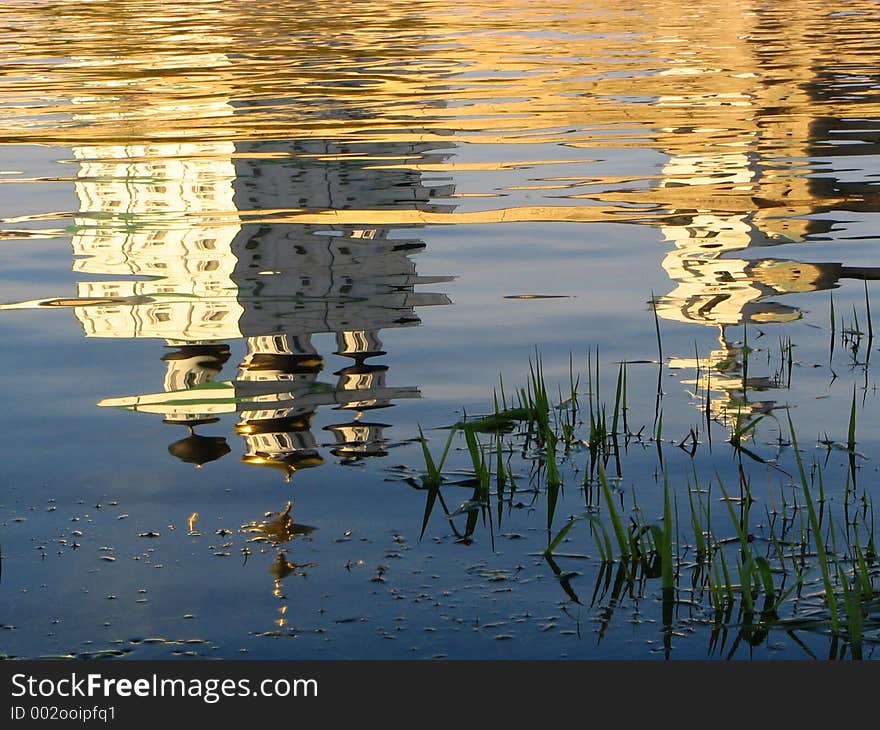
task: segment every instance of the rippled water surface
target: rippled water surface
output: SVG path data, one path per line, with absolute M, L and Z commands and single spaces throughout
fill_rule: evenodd
M 613 405 L 618 363 L 627 361 L 627 446 L 607 466 L 620 501 L 653 519 L 663 512 L 663 473 L 671 480 L 681 533 L 689 497 L 716 477 L 733 489 L 750 479 L 755 541 L 775 539 L 774 516 L 794 490 L 790 415 L 812 480 L 821 464 L 827 480 L 828 542 L 849 532 L 856 503 L 869 526 L 880 450 L 872 313 L 876 315 L 880 194 L 880 10 L 876 2 L 639 2 L 362 2 L 350 7 L 318 2 L 8 0 L 0 5 L 0 319 L 6 424 L 0 458 L 0 654 L 16 656 L 422 657 L 749 658 L 845 655 L 853 637 L 803 619 L 824 610 L 811 577 L 793 596 L 808 608 L 746 637 L 736 613 L 720 622 L 694 588 L 663 600 L 657 575 L 615 586 L 584 518 L 547 560 L 542 552 L 571 516 L 608 516 L 589 463 L 590 437 L 577 436 L 561 458 L 562 490 L 542 483 L 547 453 L 515 439 L 502 447 L 517 485 L 477 500 L 466 440 L 456 434 L 440 498 L 425 486 L 419 426 L 438 457 L 452 422 L 492 411 L 500 377 L 510 400 L 539 356 L 553 402 L 571 396 L 570 366 L 582 375 L 575 390 Z M 880 607 L 865 601 L 864 656 L 880 636 Z M 749 422 L 747 454 L 724 443 Z M 689 439 L 711 460 L 698 478 Z M 717 486 L 703 495 L 727 519 Z M 499 441 L 482 441 L 492 461 Z

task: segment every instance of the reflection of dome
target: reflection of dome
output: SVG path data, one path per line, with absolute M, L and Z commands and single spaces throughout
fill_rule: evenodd
M 200 466 L 211 461 L 217 460 L 231 451 L 224 437 L 208 437 L 192 433 L 189 437 L 173 443 L 168 447 L 169 453 L 182 461 Z
M 236 426 L 236 432 L 244 438 L 249 451 L 240 459 L 243 463 L 274 468 L 284 472 L 288 482 L 295 471 L 322 465 L 324 461 L 317 452 L 317 445 L 311 431 L 311 421 L 314 414 L 314 410 L 302 411 L 287 409 L 278 411 L 269 409 L 264 411 L 254 410 L 242 411 L 242 419 Z
M 200 366 L 210 370 L 219 371 L 230 356 L 229 347 L 224 343 L 218 344 L 204 344 L 172 345 L 176 350 L 167 353 L 160 358 L 164 362 L 183 360 L 191 360 Z
M 374 365 L 359 363 L 341 369 L 333 373 L 341 377 L 350 378 L 357 376 L 368 375 L 376 373 L 383 373 L 388 370 L 388 366 L 384 365 Z M 342 381 L 343 387 L 346 387 L 346 381 Z
M 247 454 L 241 457 L 241 462 L 252 465 L 261 466 L 277 469 L 285 473 L 288 479 L 297 471 L 322 465 L 325 461 L 318 453 L 313 452 L 298 452 L 276 456 L 271 456 L 264 453 Z

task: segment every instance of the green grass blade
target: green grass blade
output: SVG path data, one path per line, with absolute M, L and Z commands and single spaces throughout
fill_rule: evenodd
M 604 470 L 600 463 L 598 467 L 599 478 L 615 537 L 618 545 L 621 560 L 628 560 L 631 556 L 631 552 L 630 543 L 615 505 L 613 496 L 607 481 Z
M 661 564 L 661 574 L 662 588 L 666 591 L 671 591 L 674 587 L 674 582 L 675 574 L 673 562 L 672 536 L 673 532 L 672 514 L 670 504 L 670 492 L 668 480 L 668 475 L 664 473 L 664 501 L 663 524 L 663 540 L 660 546 Z
M 838 607 L 833 584 L 831 580 L 828 563 L 828 558 L 821 534 L 821 528 L 816 513 L 799 449 L 795 432 L 790 413 L 787 413 L 788 421 L 793 449 L 807 509 L 809 523 L 814 536 L 822 579 L 825 588 L 826 600 L 829 609 L 832 632 L 836 635 L 839 631 Z
M 544 552 L 544 555 L 551 555 L 558 546 L 571 530 L 575 523 L 580 519 L 576 517 L 569 520 L 569 521 L 559 532 L 550 543 Z

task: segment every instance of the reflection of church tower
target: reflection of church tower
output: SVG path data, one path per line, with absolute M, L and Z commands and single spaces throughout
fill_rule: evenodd
M 243 312 L 238 326 L 247 340 L 248 350 L 235 385 L 240 396 L 258 403 L 242 406 L 238 431 L 248 442 L 247 462 L 280 468 L 290 475 L 294 470 L 322 463 L 310 425 L 317 401 L 306 407 L 266 407 L 272 396 L 292 388 L 300 403 L 314 386 L 324 363 L 309 340 L 313 333 L 335 332 L 339 346 L 335 354 L 354 359 L 354 364 L 339 371 L 332 400 L 338 410 L 358 412 L 395 398 L 418 395 L 414 389 L 389 389 L 385 381 L 386 365 L 366 365 L 366 359 L 384 355 L 377 333 L 380 329 L 419 324 L 414 307 L 448 302 L 446 296 L 414 292 L 414 286 L 438 280 L 417 276 L 411 254 L 424 248 L 422 241 L 395 238 L 389 226 L 369 226 L 372 211 L 398 208 L 435 209 L 430 199 L 451 191 L 422 186 L 419 174 L 408 169 L 372 170 L 345 159 L 352 151 L 345 146 L 311 142 L 239 144 L 241 159 L 237 160 L 236 203 L 243 209 L 269 210 L 296 207 L 315 209 L 361 209 L 364 226 L 323 226 L 282 223 L 244 226 L 232 245 L 238 262 L 233 275 Z M 435 157 L 432 145 L 389 142 L 378 149 L 359 147 L 360 155 L 390 152 L 418 159 Z M 381 431 L 358 429 L 350 432 L 343 445 L 362 448 L 364 454 L 380 452 Z M 299 160 L 296 166 L 276 161 L 280 151 L 283 160 Z M 338 455 L 349 458 L 344 448 Z
M 324 427 L 336 438 L 336 447 L 330 452 L 348 462 L 372 456 L 384 456 L 387 452 L 383 450 L 383 431 L 389 424 L 362 421 L 364 412 L 392 405 L 385 399 L 378 398 L 350 402 L 338 408 L 343 411 L 355 411 L 350 421 Z M 339 388 L 350 391 L 369 390 L 385 386 L 385 376 L 388 366 L 367 364 L 366 359 L 385 355 L 377 333 L 365 331 L 338 332 L 336 354 L 353 359 L 354 363 L 336 372 Z
M 324 363 L 313 347 L 309 335 L 292 336 L 274 335 L 247 337 L 248 351 L 240 367 L 237 383 L 245 393 L 249 388 L 256 402 L 240 412 L 236 432 L 245 439 L 247 450 L 241 461 L 249 464 L 279 469 L 289 478 L 295 470 L 319 465 L 324 462 L 317 452 L 317 445 L 311 431 L 311 421 L 315 411 L 315 406 L 275 408 L 269 403 L 264 407 L 259 402 L 259 396 L 270 397 L 281 386 L 292 394 L 306 395 L 316 382 Z
M 827 177 L 805 174 L 811 156 L 826 154 L 815 146 L 828 138 L 821 120 L 835 108 L 827 99 L 820 103 L 814 58 L 825 40 L 809 32 L 806 21 L 815 9 L 795 0 L 773 11 L 743 14 L 738 5 L 718 9 L 731 29 L 727 42 L 702 48 L 699 27 L 674 29 L 679 39 L 692 32 L 690 51 L 658 75 L 680 78 L 677 91 L 657 98 L 656 107 L 668 158 L 659 186 L 643 197 L 662 205 L 666 213 L 660 228 L 671 245 L 662 264 L 676 286 L 655 302 L 658 314 L 664 318 L 718 327 L 721 349 L 713 352 L 709 363 L 715 410 L 720 417 L 746 407 L 751 412 L 771 409 L 773 401 L 752 402 L 743 389 L 741 348 L 729 343 L 730 329 L 737 325 L 787 322 L 801 318 L 800 309 L 772 298 L 835 287 L 841 278 L 880 279 L 880 268 L 849 267 L 836 263 L 810 263 L 772 258 L 762 252 L 772 245 L 799 243 L 830 231 L 834 222 L 815 217 L 815 213 L 872 203 L 849 196 L 846 185 Z M 746 389 L 765 390 L 779 385 L 750 377 Z M 677 366 L 696 366 L 692 360 L 676 359 Z

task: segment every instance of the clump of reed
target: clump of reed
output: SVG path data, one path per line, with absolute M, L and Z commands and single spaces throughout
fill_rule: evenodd
M 858 490 L 856 456 L 857 401 L 853 390 L 846 443 L 841 444 L 849 465 L 842 488 L 829 487 L 831 464 L 812 459 L 807 465 L 789 413 L 787 431 L 788 468 L 760 455 L 751 445 L 767 415 L 749 410 L 749 346 L 745 331 L 741 349 L 742 395 L 736 411 L 723 421 L 729 453 L 712 449 L 711 430 L 719 427 L 718 417 L 711 415 L 709 381 L 700 411 L 706 418 L 677 443 L 686 456 L 684 462 L 663 456 L 663 412 L 659 383 L 654 411 L 634 433 L 628 393 L 628 363 L 618 362 L 612 388 L 603 389 L 598 350 L 587 353 L 585 374 L 578 374 L 570 355 L 565 387 L 558 385 L 552 402 L 542 359 L 538 353 L 528 364 L 524 385 L 510 399 L 501 380 L 490 414 L 464 418 L 451 426 L 440 459 L 434 459 L 420 430 L 425 467 L 420 486 L 428 492 L 421 535 L 438 503 L 459 542 L 472 542 L 479 524 L 488 525 L 492 542 L 515 493 L 530 494 L 533 506 L 546 505 L 546 544 L 542 554 L 571 602 L 583 603 L 573 576 L 558 565 L 568 557 L 562 547 L 580 544 L 595 557 L 597 577 L 589 604 L 602 610 L 601 637 L 622 597 L 655 592 L 660 599 L 665 652 L 671 651 L 675 625 L 683 612 L 710 625 L 709 651 L 733 655 L 742 646 L 757 647 L 775 630 L 795 638 L 800 631 L 820 632 L 829 636 L 832 656 L 862 657 L 864 642 L 878 635 L 874 581 L 880 569 L 875 548 L 873 506 L 869 492 Z M 659 513 L 649 517 L 638 503 L 639 489 L 624 489 L 628 448 L 637 446 L 643 454 L 653 441 L 657 452 L 651 479 L 662 490 L 651 498 Z M 556 524 L 559 496 L 566 483 L 584 493 L 583 511 Z M 776 380 L 790 384 L 793 360 L 791 339 L 780 338 Z M 443 475 L 444 464 L 455 442 L 466 455 L 465 469 Z M 441 494 L 443 486 L 470 488 L 470 497 L 451 510 Z M 755 495 L 752 468 L 770 483 L 767 497 Z M 662 343 L 657 323 L 658 351 L 663 369 Z

